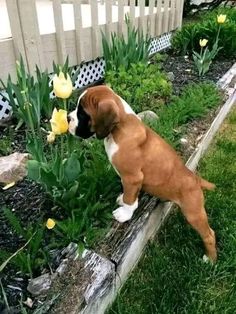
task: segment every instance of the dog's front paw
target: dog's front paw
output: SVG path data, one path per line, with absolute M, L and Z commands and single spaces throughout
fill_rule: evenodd
M 116 203 L 121 206 L 124 206 L 123 197 L 123 193 L 119 195 L 116 200 Z
M 123 223 L 131 219 L 134 211 L 130 209 L 125 206 L 121 206 L 123 207 L 120 207 L 113 211 L 113 215 L 116 220 L 121 223 Z

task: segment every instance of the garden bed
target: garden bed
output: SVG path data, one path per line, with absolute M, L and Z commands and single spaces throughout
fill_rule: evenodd
M 17 215 L 24 226 L 42 216 L 47 217 L 51 214 L 52 203 L 46 198 L 46 194 L 39 185 L 28 180 L 24 180 L 11 189 L 4 191 L 0 196 L 0 207 L 7 206 L 12 209 Z M 142 218 L 148 217 L 143 213 L 150 213 L 158 205 L 158 200 L 150 200 L 149 196 L 145 195 L 142 199 L 140 206 L 132 222 L 121 225 L 115 222 L 111 227 L 111 229 L 104 241 L 99 241 L 99 246 L 96 242 L 96 251 L 105 256 L 109 259 L 112 258 L 112 262 L 118 263 L 116 255 L 118 251 L 125 248 L 125 240 L 131 229 L 135 228 L 139 229 L 138 221 L 143 223 Z M 191 154 L 201 140 L 203 135 L 209 127 L 220 108 L 220 107 L 210 110 L 204 118 L 198 119 L 187 124 L 181 129 L 175 130 L 187 141 L 179 142 L 178 149 L 186 160 Z M 170 54 L 166 59 L 163 65 L 164 70 L 168 72 L 173 72 L 175 78 L 172 82 L 175 93 L 179 94 L 183 86 L 187 84 L 188 80 L 197 82 L 199 79 L 197 75 L 193 70 L 193 66 L 189 60 L 183 57 L 178 57 L 177 68 L 173 63 L 173 58 Z M 2 279 L 7 296 L 11 303 L 10 305 L 18 305 L 21 292 L 24 296 L 24 301 L 27 295 L 31 297 L 26 291 L 27 283 L 27 278 L 18 273 L 15 277 L 15 273 L 8 268 L 8 272 L 3 274 Z M 25 141 L 23 132 L 19 131 L 15 132 L 11 128 L 10 136 L 6 136 L 8 128 L 3 129 L 0 136 L 0 140 L 5 142 L 10 139 L 9 145 L 6 145 L 6 152 L 20 151 L 24 151 Z M 2 233 L 0 234 L 1 248 L 9 248 L 13 251 L 20 247 L 24 242 L 22 238 L 17 239 L 15 234 L 9 229 L 2 215 L 1 216 Z M 212 78 L 213 72 L 216 76 L 216 70 L 218 67 L 219 71 L 218 77 L 222 75 L 222 67 L 226 73 L 227 68 L 234 60 L 222 64 L 226 67 L 216 65 L 211 74 L 209 74 L 208 79 Z M 53 271 L 58 267 L 58 260 L 55 265 L 51 265 Z M 56 218 L 60 219 L 60 211 L 56 213 Z M 192 71 L 184 71 L 190 69 Z M 182 77 L 179 76 L 182 72 Z
M 37 70 L 37 77 L 34 81 L 26 72 L 22 59 L 17 65 L 17 84 L 13 83 L 9 77 L 6 87 L 14 115 L 13 125 L 1 128 L 0 141 L 0 154 L 5 155 L 15 151 L 31 153 L 31 159 L 27 162 L 28 177 L 9 189 L 0 192 L 0 221 L 2 225 L 0 236 L 0 264 L 2 268 L 0 283 L 1 293 L 0 306 L 10 308 L 14 313 L 23 312 L 46 313 L 103 313 L 139 258 L 146 243 L 156 232 L 173 206 L 173 203 L 162 203 L 157 199 L 144 194 L 140 199 L 140 205 L 131 221 L 121 225 L 112 220 L 112 210 L 116 208 L 115 200 L 121 189 L 120 181 L 107 159 L 102 142 L 95 139 L 79 140 L 68 134 L 67 112 L 74 108 L 78 95 L 72 92 L 72 82 L 76 77 L 68 66 L 68 59 L 63 66 L 54 65 L 53 87 L 49 82 L 48 73 Z M 124 38 L 115 38 L 111 47 L 103 36 L 103 47 L 106 66 L 105 81 L 113 90 L 127 101 L 137 113 L 146 110 L 153 110 L 157 116 L 151 120 L 144 121 L 177 150 L 191 169 L 195 168 L 217 129 L 235 100 L 235 89 L 236 65 L 219 81 L 222 76 L 235 61 L 234 42 L 221 40 L 236 30 L 234 22 L 236 11 L 228 12 L 229 20 L 224 15 L 216 18 L 216 12 L 210 16 L 211 23 L 207 29 L 203 21 L 196 25 L 197 32 L 192 31 L 195 26 L 177 33 L 172 43 L 176 53 L 184 49 L 189 56 L 197 52 L 194 64 L 191 57 L 175 55 L 171 50 L 164 55 L 156 55 L 149 60 L 150 38 L 145 38 L 132 27 L 127 19 L 129 45 L 125 43 Z M 202 59 L 213 47 L 218 54 L 216 61 Z M 15 125 L 24 124 L 16 132 Z M 206 31 L 203 45 L 201 35 Z M 51 100 L 52 88 L 56 97 Z M 218 90 L 215 83 L 224 90 Z M 209 48 L 205 46 L 209 40 Z M 218 43 L 223 46 L 218 49 Z M 60 87 L 66 85 L 66 90 Z

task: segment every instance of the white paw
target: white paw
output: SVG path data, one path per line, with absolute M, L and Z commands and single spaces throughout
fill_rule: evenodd
M 116 202 L 117 204 L 121 206 L 124 206 L 123 198 L 123 194 L 121 194 L 117 197 Z
M 202 260 L 203 258 L 203 262 L 207 264 L 211 263 L 212 264 L 213 263 L 211 259 L 206 255 L 204 253 Z
M 125 206 L 121 206 L 123 207 L 120 207 L 113 211 L 113 215 L 116 220 L 121 223 L 125 222 L 131 219 L 134 211 L 131 209 Z

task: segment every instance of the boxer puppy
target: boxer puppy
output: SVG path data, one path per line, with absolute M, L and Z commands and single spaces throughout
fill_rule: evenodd
M 105 149 L 109 160 L 119 175 L 123 186 L 123 194 L 118 197 L 117 201 L 119 206 L 113 213 L 116 220 L 122 223 L 131 219 L 134 212 L 138 206 L 138 196 L 141 189 L 150 194 L 176 203 L 180 208 L 187 220 L 200 235 L 205 245 L 207 257 L 214 261 L 217 257 L 214 231 L 210 228 L 204 205 L 204 197 L 202 189 L 206 189 L 210 190 L 214 189 L 214 184 L 210 183 L 196 175 L 187 168 L 174 150 L 157 134 L 143 123 L 127 103 L 107 86 L 97 86 L 89 88 L 82 93 L 78 101 L 77 108 L 68 116 L 70 133 L 83 138 L 87 138 L 94 134 L 100 139 L 104 139 Z

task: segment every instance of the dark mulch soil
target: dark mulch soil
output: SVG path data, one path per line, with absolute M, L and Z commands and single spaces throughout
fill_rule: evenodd
M 197 72 L 193 61 L 187 56 L 177 56 L 172 54 L 168 54 L 163 64 L 163 70 L 167 72 L 172 72 L 174 75 L 173 87 L 175 95 L 178 95 L 184 86 L 190 83 L 197 83 L 208 80 L 216 83 L 227 71 L 236 61 L 236 59 L 229 59 L 215 60 L 212 64 L 208 73 L 206 73 L 204 77 L 200 78 Z
M 50 212 L 52 204 L 48 200 L 46 194 L 39 185 L 27 180 L 24 180 L 11 189 L 4 191 L 0 190 L 0 248 L 12 251 L 13 252 L 25 242 L 21 238 L 16 236 L 10 229 L 3 215 L 2 207 L 6 206 L 12 210 L 20 219 L 25 226 L 31 222 L 37 222 L 38 219 Z M 186 85 L 192 82 L 196 82 L 208 80 L 215 82 L 231 67 L 235 60 L 223 60 L 214 62 L 209 72 L 204 78 L 200 79 L 195 70 L 193 62 L 188 58 L 180 56 L 174 56 L 169 54 L 163 64 L 163 69 L 167 72 L 173 72 L 174 76 L 173 85 L 174 93 L 179 94 L 182 88 Z M 12 269 L 8 266 L 8 272 L 0 275 L 10 305 L 18 305 L 22 291 L 24 291 L 24 301 L 28 295 L 26 291 L 27 282 L 26 278 L 21 274 L 15 274 Z M 186 129 L 186 138 L 188 142 L 186 146 L 182 145 L 181 152 L 185 159 L 190 155 L 216 115 L 217 110 L 213 110 L 206 118 L 190 123 Z M 10 152 L 18 151 L 25 152 L 25 135 L 24 130 L 17 131 L 11 131 L 12 140 L 10 146 Z M 4 138 L 9 131 L 6 129 L 0 128 L 0 140 Z M 1 306 L 0 311 L 1 314 Z

